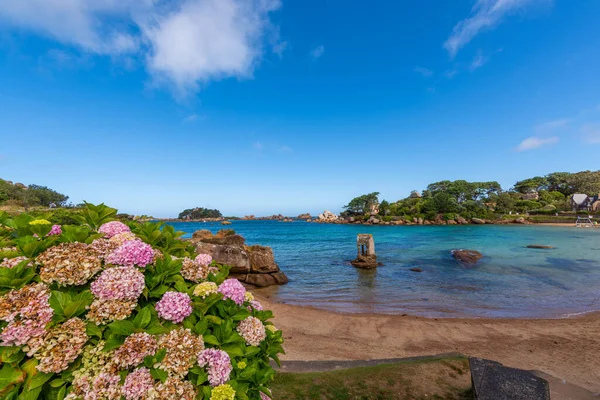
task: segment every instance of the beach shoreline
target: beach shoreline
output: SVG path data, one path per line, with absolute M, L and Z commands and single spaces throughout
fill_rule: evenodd
M 284 360 L 316 361 L 321 360 L 358 360 L 409 357 L 458 352 L 466 355 L 496 360 L 507 366 L 530 370 L 538 370 L 568 381 L 594 392 L 600 392 L 600 333 L 600 311 L 559 319 L 467 318 L 430 318 L 406 315 L 370 314 L 346 314 L 309 307 L 278 303 L 258 291 L 257 297 L 265 307 L 275 312 L 274 324 L 284 332 L 286 354 L 280 357 Z

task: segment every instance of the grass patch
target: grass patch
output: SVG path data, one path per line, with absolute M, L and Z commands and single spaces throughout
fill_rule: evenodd
M 445 399 L 452 400 L 473 399 L 468 362 L 466 358 L 447 358 L 443 359 L 409 362 L 318 373 L 277 373 L 275 381 L 272 387 L 273 398 L 294 400 L 298 399 L 325 400 L 377 400 L 406 399 Z

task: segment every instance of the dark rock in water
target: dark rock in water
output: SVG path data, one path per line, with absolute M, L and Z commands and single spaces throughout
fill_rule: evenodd
M 410 268 L 410 271 L 417 272 L 422 272 L 424 271 L 420 268 L 416 267 L 412 268 Z
M 553 249 L 556 247 L 547 245 L 543 245 L 531 244 L 533 245 L 528 245 L 527 248 L 536 249 Z
M 354 267 L 366 269 L 373 269 L 377 267 L 378 266 L 377 259 L 376 255 L 358 255 L 358 257 L 350 263 L 354 266 Z
M 484 256 L 480 252 L 473 250 L 466 250 L 460 249 L 462 250 L 453 250 L 452 253 L 453 257 L 458 261 L 466 265 L 474 265 Z
M 527 371 L 506 367 L 499 363 L 489 360 L 474 358 L 469 358 L 469 362 L 474 396 L 475 400 L 549 400 L 550 396 L 549 385 L 547 381 Z

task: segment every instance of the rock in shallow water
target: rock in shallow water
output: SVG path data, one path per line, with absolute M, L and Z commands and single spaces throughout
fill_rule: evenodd
M 536 249 L 552 249 L 556 248 L 553 246 L 545 245 L 531 244 L 533 245 L 528 245 L 527 248 Z
M 474 265 L 484 256 L 480 252 L 473 250 L 467 250 L 461 249 L 459 250 L 453 250 L 452 253 L 453 257 L 458 261 L 468 266 Z

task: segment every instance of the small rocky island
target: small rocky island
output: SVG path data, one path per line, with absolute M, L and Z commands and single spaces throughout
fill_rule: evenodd
M 272 248 L 258 245 L 249 246 L 245 245 L 245 239 L 230 229 L 222 229 L 214 235 L 208 230 L 199 230 L 194 233 L 191 239 L 199 254 L 210 254 L 217 263 L 231 266 L 230 276 L 242 282 L 259 287 L 287 284 L 288 279 L 275 262 Z

